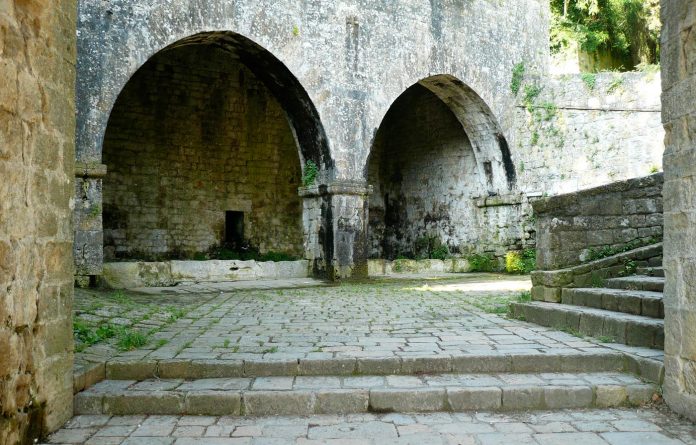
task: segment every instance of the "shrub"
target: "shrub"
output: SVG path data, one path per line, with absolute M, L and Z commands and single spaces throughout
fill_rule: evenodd
M 505 261 L 505 266 L 506 272 L 516 274 L 527 274 L 536 269 L 536 251 L 532 249 L 527 249 L 521 252 L 510 251 L 506 254 Z
M 497 270 L 497 263 L 494 257 L 484 254 L 471 254 L 467 259 L 471 267 L 471 272 L 491 272 Z

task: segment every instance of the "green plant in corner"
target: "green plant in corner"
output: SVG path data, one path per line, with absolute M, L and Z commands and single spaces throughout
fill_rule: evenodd
M 315 162 L 311 160 L 307 160 L 305 164 L 304 172 L 302 178 L 302 184 L 304 187 L 308 187 L 314 184 L 318 175 L 319 170 Z

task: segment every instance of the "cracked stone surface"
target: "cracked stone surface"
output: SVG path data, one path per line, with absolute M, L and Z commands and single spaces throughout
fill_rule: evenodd
M 387 414 L 362 414 L 342 416 L 280 417 L 245 418 L 241 417 L 143 416 L 106 416 L 102 415 L 76 416 L 64 428 L 51 436 L 48 443 L 59 444 L 105 445 L 110 444 L 162 444 L 169 445 L 200 444 L 259 445 L 263 444 L 290 445 L 330 444 L 361 445 L 377 444 L 480 445 L 516 443 L 542 445 L 562 444 L 613 445 L 663 445 L 696 444 L 696 426 L 660 406 L 651 408 L 632 409 L 544 411 L 500 414 L 483 412 L 473 413 Z

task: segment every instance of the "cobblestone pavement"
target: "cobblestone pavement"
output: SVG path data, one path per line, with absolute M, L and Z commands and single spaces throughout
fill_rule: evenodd
M 395 444 L 426 445 L 455 444 L 461 445 L 526 444 L 549 445 L 659 445 L 696 444 L 696 425 L 682 419 L 662 407 L 633 410 L 625 409 L 511 413 L 507 414 L 492 413 L 368 414 L 340 416 L 284 417 L 248 418 L 236 417 L 148 416 L 76 416 L 65 427 L 50 438 L 48 443 L 57 444 L 108 445 L 113 444 L 136 445 L 193 445 L 308 445 L 313 444 L 342 445 Z
M 257 283 L 256 288 L 248 283 L 239 288 L 232 284 L 207 284 L 148 290 L 151 294 L 78 291 L 76 321 L 89 323 L 92 328 L 114 324 L 126 325 L 148 336 L 143 346 L 121 343 L 121 351 L 115 338 L 87 347 L 76 355 L 77 365 L 114 359 L 135 360 L 277 360 L 424 356 L 467 354 L 553 353 L 605 351 L 607 347 L 631 351 L 638 355 L 660 359 L 662 351 L 605 344 L 505 317 L 508 302 L 518 299 L 530 286 L 529 278 L 489 274 L 464 274 L 451 279 L 372 280 L 361 283 L 343 283 L 338 286 L 316 286 L 316 282 L 286 283 L 284 288 L 271 288 L 285 283 Z

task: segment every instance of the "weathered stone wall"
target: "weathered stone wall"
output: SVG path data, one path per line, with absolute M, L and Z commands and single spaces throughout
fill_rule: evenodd
M 75 118 L 74 111 L 76 2 L 72 0 L 61 1 L 36 0 L 32 1 L 3 1 L 0 5 L 0 118 L 0 304 L 0 444 L 30 444 L 41 435 L 57 428 L 72 415 L 72 334 L 71 311 L 73 291 L 72 233 L 70 201 L 73 195 Z
M 540 81 L 530 78 L 526 80 L 519 94 L 515 129 L 517 144 L 512 151 L 521 190 L 530 195 L 554 195 L 573 192 L 627 179 L 644 176 L 661 170 L 664 147 L 664 133 L 660 118 L 660 75 L 652 73 L 602 73 L 583 77 L 579 75 L 557 76 Z M 536 96 L 524 90 L 529 86 L 537 86 L 542 90 Z
M 270 251 L 283 252 L 298 256 L 302 254 L 301 202 L 296 190 L 300 184 L 301 169 L 295 142 L 283 110 L 265 86 L 243 65 L 227 52 L 210 45 L 191 45 L 164 51 L 153 58 L 136 73 L 121 94 L 112 112 L 104 143 L 103 161 L 108 168 L 103 183 L 103 199 L 105 258 L 188 256 L 220 244 L 224 241 L 225 211 L 244 211 L 244 237 L 263 253 Z
M 639 245 L 654 242 L 662 238 L 663 228 L 662 174 L 656 174 L 651 176 L 623 181 L 579 192 L 541 199 L 532 203 L 537 220 L 537 264 L 540 270 L 554 270 L 578 264 L 590 258 L 590 248 L 598 251 L 604 248 L 617 250 L 629 244 Z
M 666 275 L 665 297 L 665 364 L 666 372 L 664 388 L 665 399 L 673 409 L 696 421 L 696 242 L 696 146 L 696 1 L 663 0 L 661 15 L 663 20 L 662 43 L 663 120 L 667 134 L 664 160 L 665 172 L 664 200 L 665 212 L 665 256 L 664 263 Z
M 369 199 L 370 232 L 370 257 L 395 259 L 401 255 L 419 255 L 414 249 L 425 239 L 433 238 L 447 245 L 452 252 L 469 251 L 478 240 L 477 221 L 473 197 L 479 194 L 480 186 L 474 153 L 469 139 L 451 110 L 436 96 L 421 85 L 416 85 L 404 93 L 392 106 L 377 134 L 369 165 L 368 182 L 374 187 Z
M 117 97 L 135 71 L 157 52 L 184 39 L 215 41 L 219 47 L 238 56 L 278 99 L 294 132 L 302 160 L 312 159 L 321 167 L 320 182 L 329 190 L 366 189 L 366 165 L 375 134 L 390 105 L 409 87 L 432 74 L 446 74 L 449 82 L 431 85 L 431 90 L 443 89 L 438 96 L 454 108 L 477 151 L 477 168 L 481 173 L 487 164 L 492 174 L 486 192 L 507 194 L 514 185 L 514 172 L 505 162 L 515 141 L 504 141 L 511 136 L 515 100 L 508 89 L 513 65 L 522 60 L 543 73 L 548 57 L 548 31 L 537 23 L 548 21 L 548 3 L 544 0 L 455 2 L 409 0 L 405 2 L 340 0 L 331 2 L 274 0 L 248 2 L 220 0 L 177 0 L 144 4 L 134 0 L 87 0 L 80 2 L 79 25 L 78 160 L 90 165 L 102 163 L 102 141 L 111 109 Z M 356 220 L 356 215 L 368 213 L 359 202 L 360 193 L 347 197 L 322 197 L 321 227 L 313 234 L 305 234 L 305 240 L 334 243 L 317 247 L 307 246 L 306 252 L 320 252 L 324 268 L 348 258 L 361 263 L 360 270 L 366 270 L 366 248 L 346 243 L 348 239 L 367 239 L 366 222 Z M 101 245 L 98 232 L 89 227 L 75 236 L 81 240 L 78 257 L 87 259 L 80 267 L 81 274 L 99 273 Z M 101 204 L 98 193 L 89 195 L 81 208 L 98 208 Z M 353 270 L 353 264 L 339 265 L 336 270 Z M 98 184 L 84 188 L 98 190 Z

